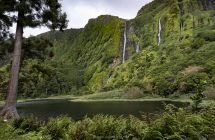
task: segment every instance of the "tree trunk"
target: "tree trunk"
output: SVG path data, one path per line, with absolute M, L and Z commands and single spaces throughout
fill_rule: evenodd
M 10 76 L 9 87 L 7 96 L 5 104 L 0 114 L 4 119 L 5 121 L 10 120 L 16 118 L 20 117 L 19 116 L 17 112 L 16 106 L 17 104 L 17 98 L 18 80 L 20 67 L 21 55 L 22 42 L 23 34 L 23 26 L 21 22 L 19 22 L 22 16 L 23 15 L 19 13 L 18 17 L 18 21 L 17 23 L 15 40 L 14 51 L 13 55 L 12 66 L 10 72 Z

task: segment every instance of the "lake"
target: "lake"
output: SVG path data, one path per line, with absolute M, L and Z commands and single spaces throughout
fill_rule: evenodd
M 79 120 L 83 118 L 85 116 L 91 117 L 98 114 L 102 114 L 119 116 L 124 115 L 124 116 L 133 115 L 137 117 L 141 117 L 141 113 L 159 113 L 163 111 L 164 107 L 164 103 L 167 104 L 173 104 L 178 107 L 184 107 L 188 106 L 188 103 L 181 102 L 163 101 L 106 101 L 82 102 L 74 102 L 66 100 L 40 100 L 36 101 L 33 101 L 21 103 L 18 103 L 17 107 L 19 114 L 24 115 L 30 115 L 32 114 L 40 119 L 46 120 L 51 117 L 56 117 L 62 115 L 66 115 L 71 117 L 75 120 Z

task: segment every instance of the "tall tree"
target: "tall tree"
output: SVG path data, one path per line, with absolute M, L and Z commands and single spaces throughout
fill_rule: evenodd
M 16 107 L 17 101 L 17 95 L 18 79 L 20 67 L 21 53 L 23 38 L 23 29 L 26 27 L 31 27 L 33 28 L 44 25 L 51 29 L 52 30 L 58 29 L 62 30 L 67 27 L 67 15 L 61 11 L 61 5 L 58 0 L 0 0 L 0 5 L 4 5 L 0 7 L 5 7 L 5 10 L 3 12 L 8 14 L 4 14 L 5 17 L 9 19 L 13 19 L 9 23 L 15 22 L 16 24 L 16 32 L 15 37 L 14 50 L 12 64 L 10 72 L 10 75 L 9 88 L 5 104 L 0 114 L 6 120 L 14 119 L 15 118 L 19 117 Z

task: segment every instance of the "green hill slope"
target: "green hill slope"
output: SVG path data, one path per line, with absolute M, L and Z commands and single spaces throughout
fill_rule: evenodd
M 134 30 L 127 33 L 131 41 L 139 40 L 140 44 L 141 52 L 135 55 L 129 56 L 129 59 L 126 64 L 118 66 L 114 71 L 112 78 L 109 79 L 106 86 L 109 88 L 117 88 L 127 86 L 136 86 L 141 88 L 146 93 L 164 95 L 166 96 L 175 93 L 190 93 L 197 92 L 198 88 L 205 91 L 205 87 L 214 87 L 215 71 L 214 72 L 215 65 L 214 61 L 215 59 L 214 55 L 215 51 L 215 18 L 214 20 L 215 9 L 214 2 L 208 0 L 202 1 L 194 0 L 190 1 L 188 0 L 160 1 L 156 0 L 141 9 L 135 19 L 129 22 L 129 30 L 133 29 Z M 159 29 L 161 40 L 159 45 L 159 31 Z
M 116 65 L 120 63 L 120 59 L 122 26 L 123 26 L 124 20 L 120 19 L 116 17 L 105 15 L 107 16 L 101 16 L 95 19 L 91 19 L 84 29 L 79 30 L 77 35 L 73 35 L 74 39 L 70 39 L 70 34 L 73 34 L 73 30 L 69 32 L 65 33 L 59 33 L 49 32 L 45 34 L 41 35 L 42 36 L 47 37 L 47 39 L 51 38 L 50 35 L 51 33 L 53 38 L 54 34 L 59 34 L 61 35 L 56 35 L 54 43 L 55 57 L 52 59 L 58 64 L 57 68 L 65 74 L 66 78 L 70 80 L 73 85 L 75 89 L 82 89 L 85 91 L 95 91 L 101 89 L 106 82 L 106 78 L 112 68 Z

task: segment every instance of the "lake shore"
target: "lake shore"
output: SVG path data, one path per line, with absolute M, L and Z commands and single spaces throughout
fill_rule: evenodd
M 79 96 L 69 95 L 64 95 L 52 96 L 43 98 L 25 99 L 20 99 L 19 98 L 18 103 L 29 102 L 45 100 L 68 100 L 72 102 L 104 102 L 102 101 L 111 102 L 120 102 L 118 101 L 125 102 L 136 102 L 153 101 L 164 101 L 179 102 L 183 102 L 192 103 L 192 101 L 189 96 L 190 95 L 183 95 L 178 97 L 170 98 L 171 97 L 165 98 L 162 97 L 155 95 L 156 96 L 150 95 L 139 98 L 128 98 L 121 96 L 123 95 L 122 90 L 113 90 L 115 91 L 101 92 L 88 95 Z M 215 106 L 215 100 L 204 100 L 202 103 L 202 105 L 206 106 L 210 106 L 211 105 Z M 4 103 L 4 101 L 0 101 L 0 105 L 1 107 Z
M 28 99 L 26 99 L 18 100 L 18 103 L 31 102 L 35 101 L 48 100 L 68 100 L 72 102 L 105 102 L 136 102 L 159 101 L 164 101 L 179 102 L 183 102 L 192 103 L 192 100 L 190 99 L 180 99 L 162 98 L 147 98 L 131 99 L 86 99 L 85 96 L 75 96 L 69 95 L 65 95 L 63 96 L 55 96 L 44 98 Z M 201 103 L 205 106 L 207 106 L 211 105 L 215 106 L 215 100 L 205 100 Z M 4 101 L 0 101 L 0 106 L 2 106 L 4 105 Z

